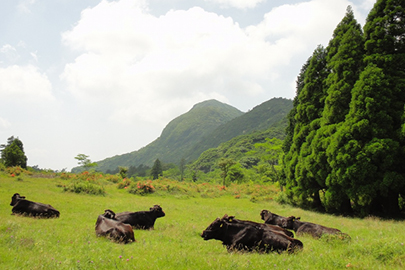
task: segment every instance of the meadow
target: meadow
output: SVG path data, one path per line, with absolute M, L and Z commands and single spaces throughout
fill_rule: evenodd
M 70 192 L 66 188 L 70 180 L 60 175 L 49 177 L 30 175 L 11 176 L 7 173 L 0 172 L 0 269 L 349 269 L 405 269 L 405 221 L 387 220 L 371 217 L 363 219 L 342 217 L 312 212 L 277 203 L 273 198 L 274 187 L 262 187 L 242 186 L 225 189 L 212 184 L 177 183 L 160 180 L 150 181 L 157 191 L 146 195 L 135 194 L 128 192 L 128 187 L 117 188 L 120 183 L 101 181 L 105 195 L 98 195 Z M 314 239 L 309 236 L 296 237 L 304 243 L 304 249 L 294 254 L 282 253 L 261 254 L 257 253 L 228 252 L 218 240 L 204 241 L 199 235 L 215 218 L 233 214 L 237 218 L 261 222 L 259 212 L 264 209 L 285 216 L 293 215 L 300 216 L 301 220 L 314 222 L 339 229 L 351 235 L 351 241 L 345 241 L 326 237 L 319 239 Z M 94 227 L 98 215 L 103 213 L 106 208 L 116 212 L 147 210 L 155 204 L 161 205 L 167 216 L 156 220 L 155 229 L 150 231 L 134 230 L 136 242 L 124 245 L 115 243 L 107 239 L 96 237 Z M 11 215 L 10 197 L 17 192 L 25 196 L 30 200 L 50 204 L 61 212 L 60 219 L 41 219 Z M 270 196 L 262 196 L 261 191 L 265 191 Z

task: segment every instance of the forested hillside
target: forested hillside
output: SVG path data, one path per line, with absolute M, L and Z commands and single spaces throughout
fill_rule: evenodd
M 281 122 L 285 121 L 288 114 L 292 108 L 292 104 L 291 100 L 282 98 L 274 98 L 255 107 L 250 111 L 218 127 L 212 132 L 206 136 L 191 149 L 189 156 L 191 160 L 196 160 L 202 152 L 208 149 L 217 147 L 222 143 L 228 141 L 237 136 L 251 133 L 257 131 L 263 131 L 268 129 L 273 126 L 278 126 Z M 281 131 L 284 135 L 285 130 Z
M 104 172 L 117 172 L 119 166 L 128 167 L 137 167 L 141 165 L 151 167 L 157 158 L 164 163 L 172 163 L 179 164 L 182 159 L 186 162 L 194 161 L 206 150 L 213 147 L 217 147 L 221 143 L 243 134 L 250 134 L 259 131 L 265 131 L 271 127 L 277 130 L 277 137 L 283 137 L 285 133 L 286 117 L 292 106 L 292 101 L 287 99 L 279 98 L 274 98 L 255 107 L 247 113 L 243 113 L 235 108 L 212 99 L 195 105 L 190 111 L 172 120 L 164 129 L 160 137 L 148 145 L 139 150 L 125 154 L 116 156 L 97 162 L 98 166 L 96 170 Z M 78 172 L 81 168 L 77 167 L 72 170 Z
M 108 170 L 115 170 L 120 166 L 126 166 L 126 167 L 143 165 L 151 166 L 156 159 L 160 159 L 164 163 L 178 163 L 183 158 L 187 158 L 186 155 L 191 147 L 200 140 L 203 136 L 208 134 L 217 127 L 244 113 L 231 106 L 215 100 L 208 100 L 194 105 L 192 109 L 186 113 L 172 120 L 163 130 L 161 136 L 151 143 L 137 151 L 135 151 L 125 154 L 116 156 L 97 162 L 98 165 L 97 170 L 105 172 Z
M 405 91 L 405 7 L 403 1 L 395 0 L 391 1 L 379 0 L 370 12 L 363 30 L 354 17 L 351 7 L 335 30 L 327 47 L 319 46 L 303 66 L 297 81 L 297 95 L 294 100 L 294 107 L 288 117 L 289 121 L 284 147 L 284 182 L 289 200 L 294 205 L 319 209 L 331 212 L 362 215 L 375 214 L 396 215 L 404 208 L 405 184 L 405 123 L 404 119 Z

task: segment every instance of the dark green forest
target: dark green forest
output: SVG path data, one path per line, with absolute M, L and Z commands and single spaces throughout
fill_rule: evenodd
M 363 29 L 355 19 L 351 7 L 348 7 L 346 15 L 336 28 L 327 47 L 318 46 L 313 54 L 303 66 L 297 80 L 296 96 L 293 102 L 293 108 L 288 117 L 287 135 L 283 147 L 284 151 L 282 184 L 286 186 L 286 193 L 291 204 L 298 206 L 336 213 L 354 214 L 364 216 L 370 214 L 395 215 L 400 212 L 405 194 L 405 117 L 404 113 L 405 97 L 405 9 L 403 1 L 381 0 L 376 3 L 370 12 Z

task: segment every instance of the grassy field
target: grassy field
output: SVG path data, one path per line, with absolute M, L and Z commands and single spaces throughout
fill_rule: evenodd
M 155 193 L 147 196 L 133 195 L 111 183 L 105 185 L 106 196 L 87 195 L 65 192 L 58 185 L 62 180 L 58 178 L 34 178 L 30 176 L 14 177 L 0 173 L 0 269 L 241 269 L 405 269 L 405 222 L 372 218 L 361 219 L 340 217 L 310 212 L 278 204 L 272 200 L 253 200 L 248 196 L 225 195 L 217 197 L 165 195 Z M 275 213 L 286 216 L 292 215 L 301 216 L 302 221 L 309 221 L 340 229 L 351 236 L 351 241 L 347 242 L 339 240 L 326 238 L 315 240 L 308 236 L 298 237 L 304 244 L 304 250 L 295 254 L 228 253 L 218 240 L 204 241 L 199 234 L 217 217 L 221 217 L 225 214 L 234 215 L 238 218 L 261 222 L 259 214 L 262 209 L 267 209 Z M 136 242 L 125 245 L 113 243 L 106 239 L 96 237 L 94 227 L 98 215 L 108 208 L 116 212 L 147 210 L 155 204 L 160 204 L 166 213 L 165 217 L 157 219 L 154 230 L 150 231 L 135 230 Z M 10 197 L 17 192 L 25 196 L 30 200 L 50 204 L 61 212 L 60 218 L 45 220 L 11 215 Z

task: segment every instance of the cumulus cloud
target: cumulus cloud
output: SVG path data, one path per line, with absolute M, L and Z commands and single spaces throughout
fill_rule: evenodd
M 36 0 L 21 0 L 18 4 L 18 10 L 22 13 L 28 14 L 32 12 L 31 11 L 30 7 L 34 4 L 35 4 Z
M 6 63 L 4 62 L 11 63 L 9 62 L 13 63 L 16 62 L 19 58 L 20 57 L 15 48 L 9 44 L 4 44 L 0 49 L 0 59 L 4 59 L 5 60 L 0 60 L 0 63 Z
M 144 1 L 121 0 L 109 2 L 103 1 L 95 7 L 84 10 L 79 21 L 73 28 L 62 35 L 63 43 L 78 54 L 74 61 L 67 64 L 61 77 L 66 84 L 69 92 L 76 98 L 84 103 L 101 107 L 111 120 L 129 122 L 136 120 L 151 121 L 159 121 L 162 125 L 189 109 L 195 103 L 212 98 L 225 102 L 238 101 L 237 107 L 251 97 L 260 97 L 261 103 L 273 96 L 283 96 L 292 97 L 296 90 L 287 83 L 288 89 L 273 87 L 268 94 L 268 87 L 284 75 L 279 71 L 287 67 L 295 56 L 304 55 L 302 64 L 310 56 L 318 44 L 327 44 L 332 35 L 334 29 L 343 17 L 350 2 L 345 0 L 335 1 L 314 0 L 293 5 L 285 5 L 275 8 L 265 15 L 261 23 L 243 29 L 231 18 L 208 12 L 196 6 L 187 10 L 172 10 L 161 16 L 157 17 L 150 14 Z M 248 5 L 255 5 L 261 1 L 242 1 Z M 227 1 L 236 5 L 239 1 Z M 251 108 L 260 103 L 255 103 L 247 108 Z M 295 82 L 296 74 L 290 80 Z
M 265 0 L 206 0 L 204 1 L 216 3 L 220 5 L 222 7 L 232 7 L 240 9 L 254 8 L 255 7 L 260 3 L 265 2 Z
M 4 129 L 8 129 L 11 125 L 11 124 L 7 119 L 0 117 L 0 130 Z
M 115 108 L 111 114 L 111 119 L 142 119 L 146 121 L 158 119 L 166 123 L 176 114 L 184 112 L 194 104 L 203 100 L 213 98 L 227 102 L 230 93 L 252 96 L 263 92 L 263 87 L 255 81 L 263 76 L 274 77 L 269 67 L 279 64 L 267 43 L 261 40 L 252 39 L 232 19 L 207 12 L 197 7 L 186 10 L 173 10 L 160 17 L 155 17 L 148 13 L 144 5 L 134 5 L 131 1 L 103 2 L 96 7 L 82 12 L 82 18 L 72 30 L 63 34 L 64 44 L 82 53 L 71 63 L 67 64 L 61 78 L 67 82 L 69 91 L 77 98 L 83 100 L 91 100 L 97 103 L 111 104 Z M 273 61 L 263 61 L 263 58 L 273 58 Z
M 53 101 L 54 97 L 52 93 L 52 86 L 46 75 L 40 72 L 37 67 L 30 65 L 23 66 L 14 65 L 4 68 L 0 68 L 0 94 L 2 98 L 2 101 L 13 100 L 17 100 L 29 103 L 39 103 Z

